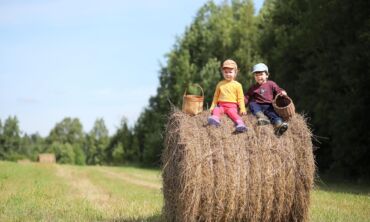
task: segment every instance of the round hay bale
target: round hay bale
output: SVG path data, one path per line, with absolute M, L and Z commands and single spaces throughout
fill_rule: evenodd
M 257 126 L 255 117 L 251 115 L 242 116 L 249 129 L 246 133 L 234 134 L 234 123 L 224 115 L 220 127 L 207 126 L 208 110 L 196 116 L 191 116 L 179 111 L 174 111 L 169 117 L 166 130 L 165 149 L 162 155 L 163 164 L 162 169 L 164 201 L 164 215 L 168 221 L 292 221 L 307 221 L 310 196 L 310 191 L 313 186 L 315 168 L 311 138 L 311 134 L 302 115 L 296 114 L 289 122 L 289 130 L 282 136 L 277 138 L 274 133 L 272 125 L 262 126 Z
M 54 153 L 42 153 L 38 155 L 38 162 L 43 163 L 56 163 L 56 158 Z

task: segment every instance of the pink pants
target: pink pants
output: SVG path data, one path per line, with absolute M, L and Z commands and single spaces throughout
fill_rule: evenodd
M 236 123 L 243 123 L 242 118 L 239 116 L 238 111 L 238 106 L 236 103 L 226 102 L 218 102 L 218 106 L 217 106 L 213 109 L 212 114 L 213 117 L 218 119 L 219 120 L 221 115 L 224 113 L 228 116 Z

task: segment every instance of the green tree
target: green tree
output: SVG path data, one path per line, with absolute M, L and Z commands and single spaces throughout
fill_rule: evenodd
M 139 157 L 141 162 L 148 164 L 159 165 L 160 163 L 160 156 L 163 145 L 163 137 L 161 132 L 163 131 L 165 119 L 164 115 L 159 113 L 152 110 L 146 109 L 141 115 L 138 120 L 135 127 L 135 135 L 137 139 L 140 154 Z
M 3 125 L 1 119 L 0 120 L 0 160 L 3 159 L 4 159 L 5 152 L 4 143 L 5 143 L 3 133 Z
M 96 164 L 101 164 L 104 162 L 105 158 L 105 150 L 107 147 L 109 143 L 109 133 L 104 121 L 102 118 L 99 118 L 95 120 L 94 125 L 90 132 L 86 135 L 85 146 L 86 160 L 87 164 L 95 165 Z
M 30 147 L 31 153 L 31 157 L 30 155 L 31 160 L 36 161 L 38 157 L 38 154 L 43 153 L 45 150 L 46 149 L 45 140 L 40 134 L 36 133 L 33 134 L 32 133 L 30 137 L 31 141 L 31 149 Z
M 56 160 L 58 163 L 67 164 L 75 163 L 76 157 L 76 155 L 74 149 L 72 145 L 68 143 L 61 143 L 57 141 L 55 141 L 51 144 L 50 144 L 47 150 L 47 152 L 51 152 L 55 154 L 56 158 Z
M 12 117 L 13 116 L 9 116 L 5 121 L 4 125 L 2 128 L 2 132 L 0 148 L 0 159 L 2 159 L 15 160 L 19 154 L 21 145 L 21 133 L 19 127 L 19 122 L 16 116 Z
M 82 149 L 84 142 L 84 135 L 83 131 L 82 126 L 78 118 L 70 118 L 65 118 L 53 128 L 46 139 L 48 146 L 54 145 L 51 149 L 56 153 L 58 161 L 62 159 L 64 164 L 68 162 L 65 161 L 72 161 L 68 163 L 83 165 L 85 162 L 85 155 Z M 61 155 L 68 154 L 68 159 L 61 156 L 58 157 L 58 155 Z M 69 149 L 67 150 L 55 150 L 59 148 L 60 149 Z M 74 152 L 72 156 L 70 152 Z M 50 150 L 48 147 L 47 150 Z M 72 151 L 69 150 L 72 149 Z
M 17 117 L 8 117 L 4 126 L 3 127 L 2 123 L 0 119 L 0 159 L 15 160 L 27 158 L 33 160 L 37 160 L 37 155 L 43 151 L 44 147 L 43 140 L 41 136 L 37 134 L 28 135 L 28 134 L 21 135 L 21 131 L 19 127 L 19 123 Z
M 124 148 L 121 143 L 120 143 L 116 145 L 111 155 L 112 155 L 112 162 L 115 164 L 121 164 L 125 162 L 124 158 L 125 154 L 124 152 Z
M 62 143 L 79 144 L 83 143 L 84 136 L 82 128 L 82 124 L 80 122 L 78 118 L 72 118 L 68 117 L 63 119 L 60 123 L 57 123 L 55 127 L 50 132 L 47 140 L 50 141 L 54 141 Z
M 106 150 L 107 161 L 109 162 L 113 161 L 116 164 L 120 164 L 130 162 L 137 162 L 139 159 L 139 155 L 138 146 L 133 143 L 133 135 L 132 131 L 128 126 L 127 120 L 124 116 L 121 121 L 120 125 L 116 132 L 112 137 Z
M 32 154 L 32 141 L 30 136 L 26 134 L 24 134 L 23 137 L 21 137 L 20 147 L 18 151 L 19 156 L 23 158 L 27 158 L 27 159 L 31 158 Z

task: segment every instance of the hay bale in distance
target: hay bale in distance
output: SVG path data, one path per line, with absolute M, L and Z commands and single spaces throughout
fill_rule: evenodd
M 51 153 L 41 153 L 43 154 L 39 154 L 38 157 L 38 162 L 43 163 L 55 163 L 56 161 L 55 154 Z
M 297 114 L 289 121 L 289 130 L 278 139 L 274 134 L 272 125 L 262 126 L 257 126 L 255 117 L 251 115 L 245 116 L 243 118 L 248 127 L 248 131 L 240 134 L 233 134 L 234 128 L 233 122 L 224 115 L 221 119 L 221 127 L 207 126 L 208 110 L 196 116 L 190 116 L 179 111 L 174 111 L 169 117 L 166 130 L 165 149 L 162 155 L 162 168 L 164 203 L 164 214 L 168 221 L 282 221 L 307 221 L 310 196 L 310 191 L 313 186 L 315 169 L 311 137 L 311 132 L 308 128 L 304 119 L 301 115 Z

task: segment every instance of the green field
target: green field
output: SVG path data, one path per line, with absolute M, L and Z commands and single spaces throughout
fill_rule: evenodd
M 161 179 L 159 170 L 130 167 L 84 167 L 65 165 L 52 165 L 32 163 L 0 162 L 0 221 L 162 221 L 161 212 L 163 204 L 163 198 L 161 190 Z M 321 181 L 312 194 L 310 215 L 311 221 L 347 221 L 370 221 L 370 187 L 362 187 L 345 184 L 332 184 Z

